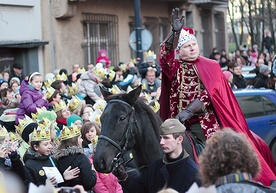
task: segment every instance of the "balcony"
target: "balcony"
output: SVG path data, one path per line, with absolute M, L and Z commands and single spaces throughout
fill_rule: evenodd
M 197 5 L 214 5 L 227 6 L 228 4 L 228 0 L 189 0 L 189 2 Z

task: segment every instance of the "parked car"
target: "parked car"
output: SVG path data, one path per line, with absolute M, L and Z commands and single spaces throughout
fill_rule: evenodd
M 270 148 L 273 155 L 274 161 L 276 164 L 276 91 L 268 89 L 240 89 L 236 90 L 233 90 L 234 93 L 242 110 L 247 122 L 250 129 L 259 136 L 267 143 Z

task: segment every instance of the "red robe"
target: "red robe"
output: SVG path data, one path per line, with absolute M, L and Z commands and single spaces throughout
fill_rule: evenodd
M 259 176 L 255 180 L 262 182 L 265 185 L 270 185 L 270 180 L 276 180 L 275 173 L 276 175 L 274 162 L 270 150 L 263 140 L 255 134 L 249 130 L 247 123 L 236 99 L 223 74 L 219 65 L 216 61 L 205 58 L 200 56 L 200 57 L 194 61 L 199 77 L 208 93 L 211 98 L 212 104 L 213 106 L 220 124 L 221 124 L 221 128 L 226 127 L 232 127 L 235 131 L 245 133 L 247 137 L 256 151 L 258 155 L 261 165 L 261 171 Z M 161 107 L 160 110 L 160 115 L 163 120 L 167 119 L 169 114 L 170 108 L 170 104 L 169 104 L 171 84 L 172 78 L 176 78 L 169 74 L 165 74 L 163 71 L 162 76 L 162 82 L 160 102 Z M 180 67 L 178 60 L 174 59 L 174 52 L 165 53 L 163 45 L 161 50 L 160 57 L 160 64 L 162 68 L 171 68 L 172 72 L 176 72 L 176 68 Z M 173 73 L 174 75 L 177 73 Z

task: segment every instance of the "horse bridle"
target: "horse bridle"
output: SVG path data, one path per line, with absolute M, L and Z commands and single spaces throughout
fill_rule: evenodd
M 116 99 L 113 99 L 109 101 L 108 104 L 113 103 L 121 103 L 125 105 L 131 109 L 132 110 L 129 121 L 128 127 L 124 135 L 122 136 L 124 136 L 120 142 L 118 143 L 113 140 L 110 138 L 104 135 L 99 135 L 98 139 L 102 139 L 105 140 L 111 144 L 119 150 L 119 152 L 113 159 L 113 164 L 114 167 L 118 167 L 119 165 L 124 164 L 124 165 L 132 160 L 132 158 L 124 163 L 122 163 L 122 158 L 123 154 L 127 147 L 129 140 L 128 135 L 133 132 L 131 128 L 132 123 L 135 123 L 136 128 L 138 128 L 137 124 L 138 124 L 136 119 L 135 116 L 135 111 L 133 107 L 131 105 L 124 101 Z M 125 139 L 125 144 L 124 142 L 123 149 L 120 145 L 122 141 L 124 141 Z

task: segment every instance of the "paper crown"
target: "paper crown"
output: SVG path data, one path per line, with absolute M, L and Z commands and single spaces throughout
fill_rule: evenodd
M 0 125 L 0 137 L 8 136 L 9 134 L 6 128 L 5 127 Z
M 119 89 L 117 85 L 113 85 L 111 89 L 110 90 L 113 95 L 118 94 L 123 92 L 123 91 Z
M 181 49 L 179 48 L 187 42 L 192 40 L 197 41 L 195 36 L 194 29 L 190 28 L 182 28 L 181 32 L 180 33 L 178 42 L 177 49 Z
M 42 108 L 36 108 L 36 113 L 31 113 L 31 116 L 34 121 L 36 121 L 38 115 L 42 112 L 47 111 L 46 107 L 43 106 Z
M 71 127 L 64 126 L 60 134 L 61 138 L 61 141 L 65 140 L 81 135 L 81 132 L 77 125 L 74 125 Z
M 78 68 L 77 74 L 81 74 L 87 71 L 86 70 L 83 66 L 83 68 Z
M 70 111 L 74 111 L 76 109 L 82 104 L 82 100 L 78 99 L 80 98 L 76 96 L 72 96 L 72 98 L 69 103 L 69 109 Z
M 54 79 L 50 78 L 52 79 L 45 80 L 44 82 L 44 86 L 47 87 L 51 86 L 51 84 L 56 80 Z
M 127 65 L 126 64 L 122 64 L 118 67 L 124 72 L 125 72 L 127 68 Z
M 115 71 L 108 69 L 106 69 L 106 75 L 108 79 L 112 82 L 114 79 L 116 75 Z
M 95 150 L 98 140 L 98 135 L 95 135 L 91 142 L 92 142 L 93 147 Z
M 146 52 L 145 56 L 146 54 L 146 58 L 149 57 L 154 57 L 152 58 L 156 59 L 156 53 L 155 55 L 154 51 L 148 50 L 150 51 Z
M 56 90 L 51 86 L 47 87 L 46 88 L 48 94 L 47 95 L 47 99 L 51 98 L 55 92 Z
M 93 109 L 100 109 L 98 110 L 103 111 L 104 110 L 107 103 L 106 102 L 104 99 L 99 99 L 99 101 L 98 99 L 94 105 L 93 104 Z
M 63 109 L 66 109 L 67 107 L 66 103 L 62 100 L 61 99 L 59 103 L 55 103 L 53 107 L 55 112 L 57 112 Z
M 98 77 L 103 79 L 104 77 L 105 79 L 106 73 L 105 68 L 103 68 L 103 64 L 101 63 L 97 63 L 93 69 L 92 68 L 92 73 Z
M 135 59 L 131 59 L 130 62 L 132 62 L 134 64 L 138 63 L 136 62 L 138 61 L 134 58 Z
M 101 123 L 100 118 L 102 113 L 101 110 L 97 109 L 95 109 L 95 111 L 90 113 L 89 120 L 92 122 L 94 122 L 97 123 L 100 127 Z
M 67 75 L 63 72 L 61 75 L 59 74 L 56 75 L 56 80 L 67 81 Z
M 72 96 L 77 94 L 78 92 L 78 84 L 76 83 L 72 83 L 72 86 L 69 86 L 68 84 L 68 96 Z
M 34 130 L 31 135 L 31 141 L 41 141 L 48 140 L 52 139 L 50 137 L 50 130 L 48 129 L 46 129 L 38 127 L 38 129 L 34 129 Z
M 160 105 L 158 101 L 156 100 L 155 100 L 150 103 L 150 107 L 155 113 L 159 111 L 160 107 Z
M 22 139 L 19 134 L 11 132 L 9 132 L 9 136 L 12 142 L 13 141 L 22 141 Z
M 41 129 L 50 130 L 51 128 L 50 129 L 52 122 L 50 120 L 44 117 L 42 119 L 38 124 L 38 125 Z
M 19 122 L 18 127 L 16 124 L 15 126 L 17 133 L 22 136 L 22 134 L 24 130 L 29 124 L 34 123 L 34 121 L 28 116 L 26 114 L 24 119 L 20 119 L 18 120 Z

